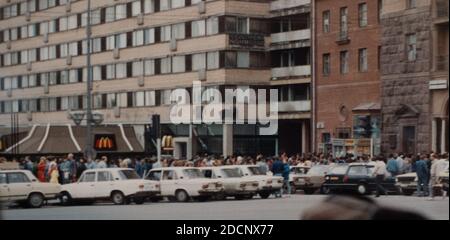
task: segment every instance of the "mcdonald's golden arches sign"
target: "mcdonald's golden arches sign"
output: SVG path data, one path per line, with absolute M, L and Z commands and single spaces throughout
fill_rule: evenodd
M 117 149 L 116 141 L 115 140 L 115 136 L 111 134 L 105 135 L 106 134 L 103 134 L 99 135 L 95 135 L 95 141 L 94 146 L 95 150 L 100 151 L 116 151 Z

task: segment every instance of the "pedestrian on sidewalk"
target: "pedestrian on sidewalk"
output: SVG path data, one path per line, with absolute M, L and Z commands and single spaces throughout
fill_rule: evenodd
M 428 184 L 429 182 L 428 175 L 429 177 L 429 169 L 426 161 L 426 157 L 425 155 L 421 155 L 419 160 L 415 163 L 415 167 L 418 179 L 417 189 L 417 193 L 419 197 L 428 196 L 429 192 Z
M 376 183 L 376 196 L 377 198 L 380 197 L 380 192 L 383 192 L 384 195 L 387 195 L 387 191 L 386 190 L 382 185 L 383 182 L 385 178 L 387 171 L 385 162 L 383 157 L 380 156 L 376 158 L 375 165 L 373 175 L 375 177 Z

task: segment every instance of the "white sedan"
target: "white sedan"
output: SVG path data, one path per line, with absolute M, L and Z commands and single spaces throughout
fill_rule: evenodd
M 18 202 L 19 204 L 28 206 L 34 208 L 38 208 L 42 206 L 45 200 L 54 199 L 56 198 L 62 187 L 58 184 L 48 183 L 43 183 L 39 182 L 37 178 L 29 171 L 25 170 L 9 170 L 7 171 L 0 171 L 0 202 Z
M 83 173 L 78 182 L 62 186 L 62 189 L 59 197 L 62 204 L 66 205 L 76 201 L 83 201 L 91 203 L 97 200 L 109 200 L 115 204 L 118 205 L 129 203 L 131 199 L 137 204 L 142 204 L 148 198 L 160 193 L 160 187 L 158 182 L 141 179 L 133 169 L 119 168 L 108 168 L 106 169 L 98 169 L 88 170 Z
M 255 165 L 238 165 L 238 166 L 242 172 L 242 174 L 246 179 L 250 180 L 259 181 L 258 193 L 263 199 L 267 199 L 271 194 L 281 190 L 280 189 L 283 187 L 283 178 L 276 176 L 270 176 L 263 172 L 259 166 Z
M 146 177 L 146 179 L 159 181 L 161 188 L 161 197 L 169 197 L 169 199 L 175 198 L 179 202 L 187 202 L 191 197 L 203 201 L 207 200 L 210 198 L 223 193 L 223 184 L 219 181 L 205 178 L 200 170 L 196 168 L 186 167 L 169 167 L 167 168 L 162 168 L 152 169 Z

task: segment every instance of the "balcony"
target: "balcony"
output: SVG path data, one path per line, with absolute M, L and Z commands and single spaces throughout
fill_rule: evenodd
M 273 11 L 277 11 L 296 7 L 309 4 L 311 3 L 311 0 L 279 0 L 271 2 L 270 10 Z
M 444 23 L 448 23 L 449 17 L 449 1 L 447 0 L 435 0 L 434 3 L 434 9 L 433 13 L 434 17 L 434 23 L 437 24 Z
M 279 112 L 307 112 L 311 111 L 311 101 L 309 100 L 305 100 L 301 101 L 295 101 L 279 102 L 278 104 L 278 108 Z
M 311 30 L 309 29 L 303 29 L 305 30 L 300 30 L 287 32 L 277 33 L 271 35 L 272 41 L 273 44 L 285 42 L 299 41 L 303 40 L 307 40 L 311 38 Z
M 285 78 L 305 76 L 310 76 L 311 74 L 311 66 L 309 65 L 306 65 L 302 66 L 293 66 L 289 67 L 273 68 L 272 71 L 272 79 Z
M 335 42 L 339 45 L 342 45 L 350 43 L 350 39 L 348 35 L 348 32 L 346 31 L 342 31 L 340 32 L 339 32 L 337 41 Z

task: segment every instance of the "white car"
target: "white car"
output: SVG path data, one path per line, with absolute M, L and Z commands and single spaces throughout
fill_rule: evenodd
M 153 169 L 147 174 L 146 179 L 157 181 L 160 183 L 161 192 L 159 197 L 169 197 L 169 199 L 175 199 L 179 202 L 187 202 L 191 197 L 203 201 L 207 200 L 218 195 L 223 194 L 223 184 L 219 181 L 205 178 L 201 171 L 197 168 L 189 167 L 169 167 L 167 168 L 159 168 Z
M 253 180 L 259 183 L 258 189 L 258 193 L 262 199 L 266 199 L 273 193 L 279 191 L 283 186 L 283 178 L 278 176 L 270 176 L 263 172 L 259 166 L 255 165 L 239 165 L 241 172 L 245 179 Z
M 26 205 L 33 208 L 38 208 L 42 206 L 45 200 L 54 199 L 56 198 L 62 187 L 58 184 L 49 183 L 45 183 L 39 182 L 37 178 L 29 171 L 25 170 L 9 170 L 5 171 L 0 171 L 0 202 L 17 202 L 22 205 Z
M 297 191 L 297 186 L 302 184 L 302 181 L 311 168 L 312 167 L 302 166 L 291 166 L 290 169 L 289 179 L 289 183 L 291 186 L 291 192 L 294 193 Z
M 75 201 L 83 201 L 91 203 L 97 200 L 109 200 L 118 205 L 129 203 L 131 199 L 137 204 L 143 204 L 147 197 L 152 197 L 160 192 L 160 187 L 158 182 L 141 179 L 134 169 L 120 168 L 106 168 L 104 169 L 98 169 L 86 170 L 81 176 L 78 182 L 66 185 L 62 185 L 62 189 L 59 197 L 62 204 L 69 204 Z
M 228 196 L 232 196 L 239 200 L 246 199 L 250 199 L 258 192 L 259 182 L 255 180 L 244 178 L 238 166 L 221 166 L 219 167 L 204 167 L 200 168 L 203 173 L 205 177 L 212 179 L 216 179 L 220 180 L 223 184 L 224 188 L 224 195 L 217 198 L 220 200 Z

